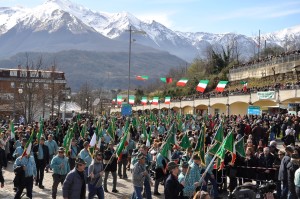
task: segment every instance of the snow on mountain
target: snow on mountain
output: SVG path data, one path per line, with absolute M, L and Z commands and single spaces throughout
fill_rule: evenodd
M 128 42 L 128 29 L 130 25 L 135 30 L 143 30 L 147 34 L 134 34 L 135 43 L 170 52 L 170 53 L 190 61 L 198 56 L 202 57 L 209 46 L 216 45 L 227 46 L 229 42 L 236 41 L 238 44 L 239 49 L 244 56 L 246 58 L 253 54 L 253 49 L 257 42 L 257 38 L 247 36 L 233 33 L 217 34 L 202 32 L 184 32 L 174 31 L 155 21 L 144 21 L 140 20 L 133 15 L 127 12 L 115 13 L 98 12 L 72 2 L 68 0 L 47 0 L 42 4 L 32 9 L 19 7 L 14 7 L 10 8 L 4 7 L 0 8 L 0 36 L 2 35 L 18 24 L 32 28 L 36 31 L 46 30 L 50 33 L 54 32 L 64 27 L 74 34 L 79 34 L 89 32 L 96 32 L 101 34 L 110 39 L 126 42 Z M 300 38 L 300 25 L 294 27 L 288 28 L 272 33 L 262 35 L 263 39 L 268 40 L 269 44 L 282 46 L 287 40 L 290 41 Z

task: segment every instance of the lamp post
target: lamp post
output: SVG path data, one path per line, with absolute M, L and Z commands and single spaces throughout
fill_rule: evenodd
M 86 100 L 86 114 L 88 114 L 88 98 L 84 99 Z
M 18 92 L 20 95 L 23 93 L 23 89 L 21 88 L 20 89 L 19 87 Z M 24 108 L 25 112 L 25 118 L 26 116 L 26 106 L 25 109 Z M 26 103 L 24 104 L 26 105 Z M 27 119 L 27 118 L 26 117 L 26 119 Z
M 128 65 L 128 84 L 127 101 L 129 104 L 129 98 L 130 84 L 131 78 L 130 80 L 131 68 L 131 56 L 132 40 L 132 33 L 135 33 L 146 34 L 146 32 L 141 30 L 133 30 L 131 24 L 129 27 L 129 50 Z

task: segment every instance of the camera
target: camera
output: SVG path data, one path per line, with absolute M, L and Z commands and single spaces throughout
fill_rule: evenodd
M 267 182 L 268 183 L 262 185 L 258 187 L 258 191 L 260 194 L 273 193 L 276 189 L 276 184 L 272 181 L 271 181 Z

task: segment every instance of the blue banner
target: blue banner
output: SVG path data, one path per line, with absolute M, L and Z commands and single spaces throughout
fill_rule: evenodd
M 130 116 L 132 113 L 132 106 L 129 104 L 122 104 L 121 112 L 122 116 Z

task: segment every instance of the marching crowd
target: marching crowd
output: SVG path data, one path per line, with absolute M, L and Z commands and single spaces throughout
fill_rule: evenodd
M 300 126 L 298 117 L 294 115 L 277 115 L 247 116 L 233 115 L 229 116 L 221 115 L 212 116 L 190 115 L 183 115 L 163 111 L 158 113 L 137 113 L 132 117 L 116 116 L 100 116 L 96 118 L 86 117 L 74 117 L 72 121 L 50 120 L 28 124 L 20 124 L 10 125 L 10 121 L 3 121 L 1 125 L 0 146 L 0 179 L 1 187 L 5 187 L 5 178 L 2 174 L 2 168 L 6 169 L 8 160 L 14 161 L 13 167 L 15 174 L 14 185 L 16 194 L 14 199 L 19 199 L 25 188 L 27 197 L 33 198 L 32 191 L 34 185 L 44 190 L 44 172 L 53 172 L 52 198 L 62 198 L 57 195 L 57 188 L 61 183 L 63 198 L 76 199 L 86 198 L 86 192 L 89 199 L 95 196 L 104 199 L 104 192 L 118 193 L 118 179 L 128 179 L 128 172 L 132 173 L 131 183 L 134 191 L 131 198 L 136 199 L 146 198 L 151 199 L 153 195 L 158 196 L 163 194 L 165 199 L 214 198 L 220 198 L 220 194 L 228 193 L 231 198 L 235 188 L 239 185 L 249 182 L 255 182 L 257 187 L 273 180 L 276 185 L 276 198 L 285 199 L 300 198 L 300 148 L 295 144 L 299 139 Z M 235 161 L 232 161 L 234 154 L 230 152 L 226 153 L 224 158 L 218 157 L 222 162 L 223 167 L 218 167 L 216 156 L 209 151 L 216 143 L 214 138 L 221 126 L 225 137 L 232 132 L 235 140 L 244 140 L 245 155 L 236 153 Z M 174 140 L 167 153 L 163 152 L 168 137 L 175 123 L 177 127 Z M 196 150 L 201 132 L 205 134 L 204 145 L 205 160 L 201 155 L 201 151 Z M 67 135 L 71 129 L 74 133 L 71 138 L 69 146 L 65 144 Z M 107 181 L 110 173 L 113 179 L 112 188 L 108 189 Z M 95 133 L 97 133 L 97 143 L 91 151 L 91 144 Z M 283 142 L 284 150 L 278 150 L 277 145 L 278 139 Z M 37 133 L 42 124 L 42 135 L 39 139 Z M 164 186 L 164 193 L 159 193 L 158 186 Z M 189 146 L 185 147 L 183 141 L 187 137 Z M 12 130 L 16 134 L 12 139 Z

